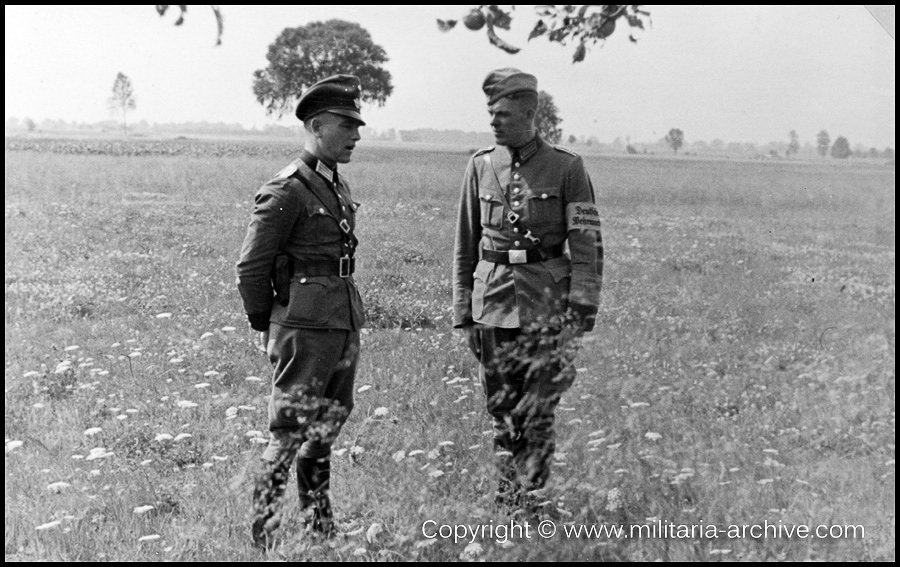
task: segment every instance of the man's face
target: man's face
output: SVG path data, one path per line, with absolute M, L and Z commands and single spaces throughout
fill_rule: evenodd
M 360 123 L 352 118 L 328 112 L 323 112 L 318 117 L 321 121 L 319 129 L 320 134 L 318 147 L 319 151 L 319 158 L 341 164 L 349 163 L 355 145 L 360 139 L 359 129 Z
M 491 125 L 497 144 L 512 147 L 519 147 L 527 143 L 533 136 L 533 113 L 525 102 L 521 100 L 513 100 L 507 97 L 499 100 L 487 108 L 491 118 Z

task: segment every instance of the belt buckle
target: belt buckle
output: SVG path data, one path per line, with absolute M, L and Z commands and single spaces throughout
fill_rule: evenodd
M 339 259 L 339 277 L 346 278 L 350 276 L 350 266 L 351 264 L 349 255 L 345 255 Z
M 527 250 L 508 250 L 509 258 L 509 264 L 522 264 L 527 263 Z

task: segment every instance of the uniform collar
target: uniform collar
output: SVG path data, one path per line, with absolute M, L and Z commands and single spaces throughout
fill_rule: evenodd
M 311 169 L 320 175 L 324 179 L 336 187 L 338 180 L 338 176 L 337 167 L 330 167 L 307 150 L 305 148 L 301 154 L 300 159 Z
M 527 162 L 532 157 L 533 157 L 544 144 L 541 138 L 537 134 L 533 139 L 524 145 L 517 148 L 509 148 L 514 162 L 523 163 Z

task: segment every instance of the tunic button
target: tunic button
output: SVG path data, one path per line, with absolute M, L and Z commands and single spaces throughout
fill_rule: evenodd
M 307 281 L 307 277 L 306 279 L 305 277 L 300 279 L 300 283 L 306 283 Z
M 520 247 L 520 241 L 514 241 L 514 246 L 518 247 L 519 245 Z
M 520 203 L 517 201 L 515 201 L 511 204 L 515 207 L 518 207 Z
M 513 193 L 519 193 L 520 189 L 517 187 L 513 189 Z
M 346 211 L 346 206 L 342 206 L 342 210 Z
M 325 212 L 324 208 L 319 208 L 319 212 L 320 214 L 324 214 Z
M 519 231 L 520 230 L 516 227 L 513 227 L 513 231 L 514 233 L 518 233 Z
M 515 173 L 513 177 L 515 178 L 513 179 L 518 179 L 520 178 L 520 174 L 519 173 Z
M 520 164 L 521 163 L 517 162 L 513 165 L 516 167 L 520 167 Z
M 549 196 L 545 193 L 544 192 L 541 196 L 542 199 L 547 199 L 548 197 Z

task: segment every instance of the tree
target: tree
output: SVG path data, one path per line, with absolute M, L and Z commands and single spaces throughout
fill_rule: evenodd
M 824 157 L 827 155 L 829 147 L 831 142 L 829 134 L 826 130 L 823 130 L 818 133 L 817 138 L 817 150 L 820 156 Z
M 586 54 L 587 46 L 604 40 L 615 32 L 617 22 L 626 21 L 630 27 L 643 30 L 645 18 L 649 24 L 651 15 L 638 5 L 538 5 L 534 7 L 539 19 L 529 36 L 529 40 L 545 35 L 549 41 L 565 45 L 570 41 L 576 45 L 572 63 L 583 61 Z M 511 6 L 510 11 L 506 11 L 496 5 L 481 5 L 470 8 L 462 20 L 467 29 L 475 31 L 485 28 L 488 39 L 491 44 L 511 54 L 517 53 L 521 49 L 507 43 L 497 35 L 496 29 L 509 30 L 512 22 L 515 5 Z M 437 19 L 438 30 L 446 32 L 454 28 L 459 20 L 445 20 Z M 632 34 L 628 37 L 634 44 L 638 41 Z
M 119 71 L 115 80 L 112 90 L 113 94 L 108 100 L 108 106 L 111 112 L 115 112 L 122 111 L 124 133 L 127 137 L 127 111 L 132 110 L 136 108 L 136 101 L 134 97 L 133 89 L 129 78 Z
M 268 67 L 254 71 L 253 91 L 259 103 L 265 105 L 267 114 L 276 113 L 280 116 L 291 110 L 302 91 L 316 82 L 329 76 L 337 74 L 352 74 L 359 77 L 362 88 L 362 101 L 375 102 L 381 107 L 393 90 L 390 73 L 381 66 L 388 60 L 384 49 L 373 42 L 369 33 L 358 24 L 335 19 L 324 22 L 314 22 L 304 26 L 284 29 L 268 49 Z
M 789 141 L 787 149 L 785 151 L 786 156 L 796 155 L 799 152 L 800 148 L 799 136 L 795 130 L 791 130 L 789 133 Z
M 559 125 L 562 121 L 558 114 L 558 110 L 550 94 L 542 90 L 538 94 L 538 105 L 535 117 L 535 125 L 538 134 L 545 140 L 552 144 L 558 144 L 562 137 L 562 131 Z
M 666 143 L 673 148 L 674 151 L 677 155 L 677 151 L 683 146 L 684 138 L 683 132 L 679 129 L 673 128 L 668 133 L 665 138 Z
M 849 142 L 844 136 L 839 136 L 835 141 L 831 149 L 831 157 L 839 159 L 846 159 L 851 155 L 851 151 Z
M 35 122 L 29 117 L 23 118 L 23 122 L 28 131 L 31 132 L 35 130 L 36 126 Z
M 882 153 L 882 157 L 886 159 L 892 160 L 895 159 L 895 154 L 893 149 L 889 147 L 887 147 Z

